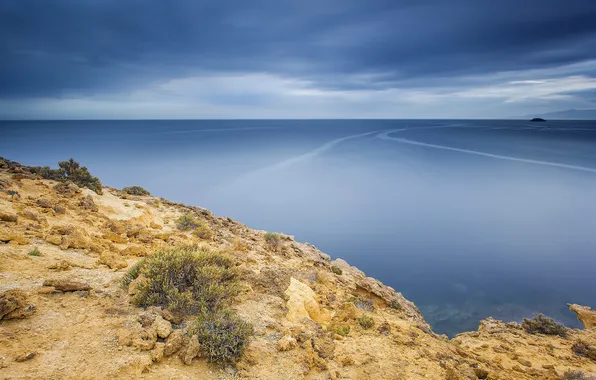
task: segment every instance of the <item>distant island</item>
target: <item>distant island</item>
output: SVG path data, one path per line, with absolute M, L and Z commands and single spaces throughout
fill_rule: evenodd
M 531 118 L 530 122 L 546 122 L 546 120 L 542 118 L 537 117 L 532 119 Z

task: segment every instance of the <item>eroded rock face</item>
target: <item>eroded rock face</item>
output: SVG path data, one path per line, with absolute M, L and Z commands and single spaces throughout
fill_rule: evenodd
M 25 293 L 18 289 L 13 289 L 5 292 L 0 295 L 0 320 L 21 319 L 28 317 L 35 312 L 35 306 L 27 303 L 27 297 Z
M 303 319 L 310 319 L 317 322 L 322 322 L 328 319 L 323 313 L 319 305 L 316 300 L 314 291 L 307 285 L 293 278 L 291 278 L 289 287 L 287 288 L 285 293 L 288 298 L 287 304 L 288 310 L 286 318 L 291 322 L 299 322 Z
M 112 269 L 119 269 L 126 268 L 128 265 L 126 261 L 117 253 L 109 251 L 104 251 L 100 256 L 97 263 L 106 265 Z
M 576 313 L 578 319 L 583 325 L 585 330 L 596 328 L 596 310 L 593 310 L 589 307 L 583 306 L 576 304 L 568 304 L 569 309 L 575 313 Z

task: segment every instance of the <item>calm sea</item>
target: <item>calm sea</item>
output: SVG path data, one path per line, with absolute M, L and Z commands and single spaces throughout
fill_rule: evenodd
M 333 257 L 341 257 L 399 291 L 416 303 L 437 332 L 451 334 L 477 328 L 479 320 L 489 316 L 515 322 L 540 311 L 576 328 L 576 317 L 566 309 L 566 302 L 596 306 L 596 121 L 551 121 L 543 123 L 503 120 L 386 120 L 288 120 L 282 121 L 82 121 L 0 122 L 0 156 L 31 165 L 55 165 L 57 161 L 72 157 L 84 164 L 107 185 L 118 188 L 137 184 L 164 198 L 207 208 L 219 215 L 229 216 L 255 228 L 287 233 L 314 244 Z

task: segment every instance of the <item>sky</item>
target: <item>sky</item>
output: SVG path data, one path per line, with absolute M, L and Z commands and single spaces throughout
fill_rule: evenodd
M 564 110 L 596 108 L 596 0 L 508 0 L 490 1 L 468 0 L 287 0 L 215 1 L 183 0 L 161 1 L 133 0 L 1 0 L 0 5 L 0 119 L 134 119 L 351 118 L 499 118 Z

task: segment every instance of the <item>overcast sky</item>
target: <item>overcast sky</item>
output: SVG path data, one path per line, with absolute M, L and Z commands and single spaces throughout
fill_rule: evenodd
M 571 108 L 596 108 L 596 0 L 291 0 L 209 1 L 89 0 L 1 0 L 0 5 L 0 119 L 87 118 L 493 118 L 539 113 Z

